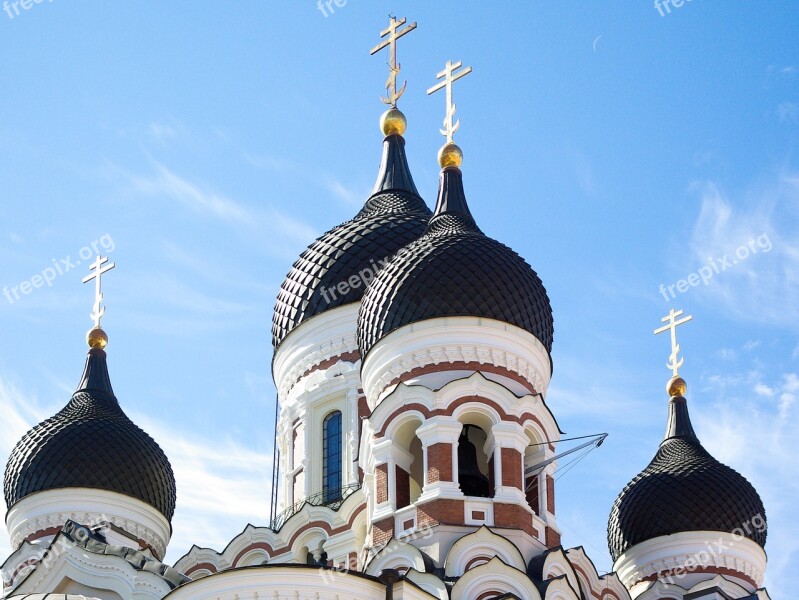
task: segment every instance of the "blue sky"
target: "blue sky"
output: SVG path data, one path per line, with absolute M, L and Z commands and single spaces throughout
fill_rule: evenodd
M 435 203 L 443 98 L 424 95 L 448 58 L 475 68 L 456 90 L 467 197 L 482 229 L 515 249 L 533 265 L 548 288 L 555 315 L 554 376 L 547 401 L 568 435 L 610 432 L 608 441 L 558 480 L 558 511 L 566 545 L 584 545 L 600 570 L 610 568 L 603 530 L 617 492 L 653 457 L 665 425 L 668 340 L 651 334 L 672 305 L 695 316 L 680 332 L 690 404 L 698 434 L 713 454 L 749 477 L 763 496 L 770 522 L 768 584 L 773 597 L 788 594 L 793 562 L 798 560 L 799 480 L 789 442 L 799 434 L 799 233 L 799 49 L 796 44 L 799 5 L 792 2 L 726 3 L 692 0 L 662 16 L 651 2 L 444 3 L 352 0 L 325 17 L 313 0 L 226 3 L 47 1 L 0 14 L 0 178 L 0 285 L 12 288 L 103 239 L 118 268 L 105 278 L 109 364 L 115 390 L 126 411 L 164 446 L 178 473 L 178 508 L 169 559 L 175 560 L 195 543 L 220 549 L 249 522 L 267 523 L 274 401 L 269 320 L 278 286 L 294 259 L 315 236 L 354 215 L 371 190 L 380 157 L 380 96 L 387 75 L 384 57 L 368 56 L 390 11 L 420 24 L 401 44 L 399 58 L 409 88 L 399 104 L 408 118 L 407 149 L 416 184 L 429 204 Z M 67 402 L 81 372 L 92 299 L 85 263 L 11 302 L 0 296 L 0 401 L 7 424 L 0 435 L 4 457 L 26 429 Z

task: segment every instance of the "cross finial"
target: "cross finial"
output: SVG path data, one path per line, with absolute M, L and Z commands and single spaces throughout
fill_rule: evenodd
M 442 81 L 428 90 L 426 94 L 430 95 L 442 89 L 446 89 L 446 103 L 447 107 L 444 122 L 444 129 L 441 130 L 441 134 L 445 136 L 448 144 L 452 144 L 455 131 L 459 128 L 460 122 L 453 119 L 456 111 L 456 107 L 452 97 L 452 91 L 453 83 L 472 72 L 472 67 L 467 67 L 458 73 L 454 73 L 463 65 L 461 61 L 455 63 L 448 61 L 444 70 L 437 74 L 437 79 L 444 79 Z
M 106 308 L 102 304 L 103 296 L 101 288 L 101 276 L 115 267 L 115 263 L 106 264 L 109 258 L 98 255 L 96 259 L 90 266 L 91 273 L 83 278 L 82 282 L 86 283 L 94 279 L 95 281 L 95 300 L 92 313 L 89 316 L 94 320 L 95 328 L 100 328 L 100 322 Z
M 666 331 L 671 331 L 671 342 L 672 350 L 669 363 L 665 366 L 672 370 L 674 379 L 679 376 L 679 368 L 684 364 L 684 358 L 677 359 L 680 348 L 676 338 L 676 328 L 686 323 L 692 319 L 690 315 L 678 320 L 678 317 L 683 316 L 683 310 L 676 311 L 672 308 L 669 314 L 661 319 L 666 325 L 655 330 L 653 334 L 657 335 Z
M 406 17 L 398 20 L 391 14 L 388 28 L 379 33 L 381 38 L 388 38 L 373 48 L 370 53 L 372 55 L 387 47 L 389 48 L 389 60 L 388 64 L 390 72 L 389 77 L 386 83 L 387 97 L 380 99 L 392 108 L 396 108 L 398 99 L 402 96 L 406 89 L 407 81 L 403 83 L 401 88 L 397 91 L 397 77 L 401 69 L 401 65 L 397 61 L 396 44 L 399 39 L 414 30 L 417 26 L 416 22 L 410 24 L 405 29 L 399 30 L 406 22 Z

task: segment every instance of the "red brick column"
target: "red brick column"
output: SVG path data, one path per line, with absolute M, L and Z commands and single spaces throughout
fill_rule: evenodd
M 384 463 L 377 466 L 375 470 L 375 500 L 378 505 L 389 500 L 388 489 L 388 465 Z
M 372 543 L 375 547 L 386 543 L 394 536 L 394 517 L 387 517 L 372 524 Z
M 554 478 L 550 475 L 546 475 L 547 495 L 547 509 L 551 514 L 555 515 L 555 485 Z
M 489 492 L 489 497 L 493 498 L 495 496 L 496 486 L 496 478 L 494 456 L 493 452 L 488 458 L 488 464 Z
M 454 481 L 453 476 L 452 451 L 452 444 L 446 443 L 437 443 L 427 448 L 427 464 L 428 468 L 427 479 L 427 483 L 432 483 L 440 481 L 446 481 L 450 482 Z
M 533 477 L 533 482 L 530 490 L 526 494 L 528 504 L 532 509 L 536 515 L 540 515 L 539 492 L 539 476 L 537 475 Z
M 398 510 L 410 505 L 410 474 L 399 466 L 395 466 L 396 488 L 396 509 Z
M 502 485 L 516 488 L 523 491 L 522 474 L 522 453 L 515 449 L 503 447 L 501 450 L 502 472 Z
M 545 534 L 545 542 L 548 548 L 552 548 L 561 545 L 561 535 L 551 527 L 547 526 Z

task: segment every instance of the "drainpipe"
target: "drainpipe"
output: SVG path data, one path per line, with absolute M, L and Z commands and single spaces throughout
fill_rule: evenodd
M 393 600 L 393 585 L 401 579 L 399 572 L 394 569 L 384 569 L 377 579 L 386 586 L 386 600 Z

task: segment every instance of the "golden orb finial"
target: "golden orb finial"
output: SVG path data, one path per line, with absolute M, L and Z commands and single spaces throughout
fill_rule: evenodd
M 380 119 L 380 126 L 384 136 L 397 135 L 403 136 L 407 128 L 407 123 L 405 115 L 400 110 L 395 107 L 391 108 L 382 115 Z
M 107 345 L 108 341 L 108 337 L 104 330 L 99 327 L 95 327 L 87 332 L 87 340 L 88 346 L 92 349 L 104 349 Z
M 463 154 L 461 148 L 453 142 L 450 142 L 441 147 L 438 154 L 438 159 L 439 163 L 442 168 L 453 167 L 460 167 L 463 161 Z
M 667 384 L 667 391 L 670 397 L 680 397 L 684 396 L 687 390 L 687 384 L 685 380 L 678 376 L 676 377 L 672 377 Z

